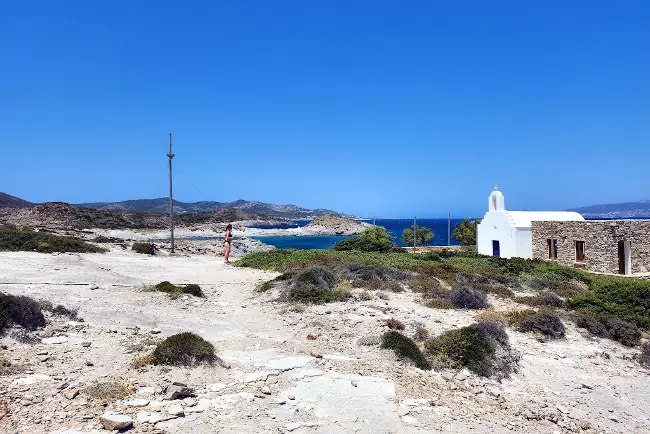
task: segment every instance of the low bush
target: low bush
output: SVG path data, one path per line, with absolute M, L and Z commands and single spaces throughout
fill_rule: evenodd
M 405 325 L 400 321 L 394 318 L 390 318 L 386 320 L 386 324 L 389 329 L 394 330 L 403 330 L 405 329 Z
M 198 297 L 205 298 L 205 295 L 198 284 L 175 285 L 167 281 L 163 281 L 153 286 L 153 290 L 169 294 L 171 296 L 177 296 L 181 294 L 187 294 L 192 295 Z
M 419 368 L 425 370 L 430 370 L 431 366 L 420 349 L 414 341 L 400 333 L 396 331 L 389 331 L 383 335 L 381 347 L 385 349 L 391 349 L 401 358 L 406 358 L 410 360 Z
M 258 292 L 266 292 L 270 290 L 274 287 L 275 279 L 273 279 L 273 280 L 262 282 L 256 286 L 255 291 Z
M 635 324 L 616 318 L 608 318 L 602 315 L 596 315 L 586 309 L 572 314 L 571 319 L 575 322 L 576 326 L 586 329 L 593 335 L 598 337 L 611 339 L 621 343 L 627 346 L 633 346 L 637 345 L 641 337 L 641 332 Z
M 475 320 L 486 322 L 496 322 L 501 324 L 505 326 L 508 322 L 504 313 L 505 312 L 498 312 L 493 309 L 489 309 L 475 316 Z
M 524 332 L 539 332 L 545 337 L 555 339 L 560 339 L 565 337 L 565 327 L 558 315 L 551 311 L 541 310 L 537 312 L 533 311 L 523 315 L 518 320 L 516 325 L 518 330 Z
M 415 324 L 415 330 L 413 340 L 422 342 L 428 339 L 430 334 L 428 330 L 425 326 L 424 324 L 418 322 L 416 323 Z
M 426 350 L 435 360 L 437 365 L 448 368 L 459 369 L 464 367 L 481 376 L 493 376 L 502 378 L 510 373 L 516 364 L 517 358 L 511 351 L 507 334 L 500 323 L 482 322 L 474 325 L 446 331 L 436 338 L 426 341 L 425 346 Z
M 195 334 L 190 332 L 184 332 L 170 336 L 157 345 L 152 354 L 151 363 L 155 365 L 192 366 L 202 363 L 212 364 L 216 359 L 214 347 L 212 344 Z
M 487 295 L 483 292 L 466 287 L 460 287 L 455 289 L 450 293 L 449 298 L 455 308 L 464 309 L 481 309 L 489 307 L 489 304 L 487 300 Z
M 435 298 L 427 299 L 423 300 L 423 304 L 427 307 L 434 309 L 453 309 L 454 307 L 452 301 L 448 298 L 438 297 L 440 298 Z
M 27 296 L 17 296 L 9 294 L 0 293 L 0 335 L 4 334 L 11 326 L 19 326 L 27 330 L 32 331 L 45 326 L 46 322 L 39 302 Z
M 78 319 L 78 309 L 69 309 L 62 305 L 58 305 L 54 306 L 52 303 L 45 301 L 40 301 L 41 309 L 44 311 L 50 312 L 53 315 L 60 316 L 64 316 L 69 318 L 72 320 Z
M 119 238 L 103 236 L 104 235 L 100 235 L 98 236 L 97 236 L 93 239 L 90 241 L 97 243 L 123 243 L 124 240 L 123 240 Z
M 12 229 L 4 227 L 0 227 L 0 251 L 34 251 L 42 253 L 66 252 L 79 253 L 102 253 L 108 251 L 102 248 L 71 237 L 61 236 L 40 232 Z
M 646 368 L 650 368 L 650 343 L 646 341 L 641 347 L 641 351 L 637 357 L 638 362 L 643 366 Z
M 565 304 L 564 300 L 557 295 L 551 292 L 544 291 L 537 294 L 533 296 L 528 296 L 516 297 L 514 300 L 517 302 L 531 306 L 543 306 L 555 308 L 562 308 Z
M 645 329 L 650 328 L 650 281 L 638 279 L 607 276 L 592 276 L 589 285 L 590 291 L 586 294 L 569 299 L 568 306 L 576 310 L 587 310 L 599 316 L 610 318 L 618 318 L 633 323 L 638 327 Z
M 425 347 L 428 353 L 435 357 L 437 363 L 444 367 L 456 369 L 466 367 L 472 371 L 481 375 L 486 375 L 489 370 L 489 359 L 494 353 L 494 349 L 491 344 L 485 333 L 474 326 L 468 326 L 462 328 L 449 330 L 437 337 L 426 342 Z
M 129 383 L 122 379 L 118 378 L 108 378 L 94 381 L 84 389 L 84 394 L 90 398 L 104 401 L 106 402 L 110 402 L 123 399 L 129 396 L 133 393 L 133 388 Z
M 350 292 L 337 284 L 339 280 L 338 276 L 327 268 L 322 266 L 312 266 L 294 275 L 289 283 L 287 288 L 284 292 L 284 298 L 289 301 L 319 304 L 337 301 L 343 301 L 349 299 L 351 296 Z
M 155 247 L 152 243 L 142 242 L 134 242 L 131 248 L 135 252 L 140 254 L 155 255 Z

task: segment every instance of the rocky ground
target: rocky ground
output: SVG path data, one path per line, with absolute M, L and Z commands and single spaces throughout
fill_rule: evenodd
M 434 335 L 448 329 L 472 323 L 477 311 L 429 309 L 417 303 L 417 296 L 409 292 L 372 295 L 371 299 L 306 307 L 275 302 L 276 293 L 255 293 L 256 285 L 277 276 L 273 273 L 225 266 L 220 259 L 207 255 L 145 256 L 114 246 L 108 254 L 70 254 L 0 253 L 0 291 L 22 294 L 79 309 L 79 320 L 51 316 L 47 328 L 17 340 L 11 334 L 2 339 L 0 356 L 9 362 L 0 376 L 0 431 L 10 433 L 96 433 L 123 426 L 131 432 L 184 433 L 426 433 L 576 432 L 631 433 L 650 432 L 648 372 L 631 359 L 636 351 L 607 340 L 588 338 L 567 323 L 567 340 L 540 342 L 531 335 L 508 331 L 512 345 L 521 355 L 519 371 L 500 383 L 462 371 L 421 371 L 374 345 L 359 345 L 359 339 L 386 332 L 385 319 L 394 317 L 406 324 L 406 334 L 412 334 L 418 321 Z M 133 359 L 148 352 L 157 340 L 181 331 L 193 331 L 214 344 L 222 363 L 196 368 L 134 367 Z M 208 298 L 181 297 L 172 301 L 166 294 L 142 291 L 142 285 L 163 281 L 200 284 Z M 118 397 L 102 399 L 90 392 L 96 384 L 121 384 L 125 391 Z M 511 309 L 514 302 L 490 298 L 497 310 Z

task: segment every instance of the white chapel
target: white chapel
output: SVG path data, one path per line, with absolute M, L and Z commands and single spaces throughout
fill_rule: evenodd
M 583 217 L 577 212 L 565 212 L 545 211 L 541 212 L 525 211 L 506 211 L 503 195 L 496 186 L 494 190 L 489 197 L 488 209 L 482 221 L 477 228 L 477 250 L 479 254 L 508 258 L 513 257 L 532 258 L 532 244 L 531 221 L 584 221 Z

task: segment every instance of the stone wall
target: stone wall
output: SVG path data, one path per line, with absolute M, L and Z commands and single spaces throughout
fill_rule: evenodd
M 572 221 L 562 222 L 536 221 L 532 222 L 532 257 L 539 259 L 548 259 L 547 240 L 553 236 L 557 243 L 557 262 L 563 265 L 585 268 L 590 271 L 618 274 L 618 241 L 630 241 L 631 273 L 645 273 L 650 272 L 650 221 L 634 220 L 617 220 L 615 221 Z M 585 263 L 576 263 L 576 241 L 585 241 Z

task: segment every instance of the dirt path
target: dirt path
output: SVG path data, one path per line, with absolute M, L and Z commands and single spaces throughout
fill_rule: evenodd
M 0 403 L 7 402 L 12 411 L 0 420 L 0 431 L 25 433 L 76 432 L 102 432 L 98 417 L 108 410 L 133 418 L 133 432 L 202 433 L 319 433 L 514 432 L 650 432 L 648 374 L 630 359 L 634 352 L 608 340 L 589 340 L 569 327 L 567 340 L 541 344 L 528 335 L 509 332 L 514 346 L 522 351 L 521 371 L 501 384 L 463 372 L 423 372 L 404 363 L 375 346 L 359 346 L 359 338 L 384 332 L 384 319 L 395 316 L 407 325 L 406 333 L 412 333 L 415 321 L 423 322 L 433 334 L 473 322 L 473 311 L 432 310 L 415 303 L 411 293 L 390 294 L 390 300 L 374 299 L 291 310 L 273 302 L 274 294 L 258 294 L 253 290 L 258 283 L 274 277 L 273 273 L 224 266 L 219 258 L 204 256 L 150 257 L 117 250 L 103 255 L 0 253 L 0 290 L 78 308 L 82 323 L 55 318 L 42 334 L 43 343 L 25 344 L 6 336 L 2 341 L 9 348 L 2 352 L 14 368 L 0 377 Z M 133 368 L 133 356 L 145 354 L 150 341 L 182 331 L 192 331 L 211 341 L 229 369 L 218 365 L 191 369 L 157 367 Z M 133 401 L 113 400 L 103 404 L 82 394 L 69 398 L 67 391 L 84 388 L 94 381 L 115 377 L 130 384 L 143 406 L 128 405 Z M 187 296 L 172 300 L 164 294 L 140 291 L 140 286 L 167 280 L 176 283 L 199 283 L 207 296 L 206 300 Z M 195 398 L 171 401 L 164 399 L 164 389 L 176 380 L 194 388 Z

